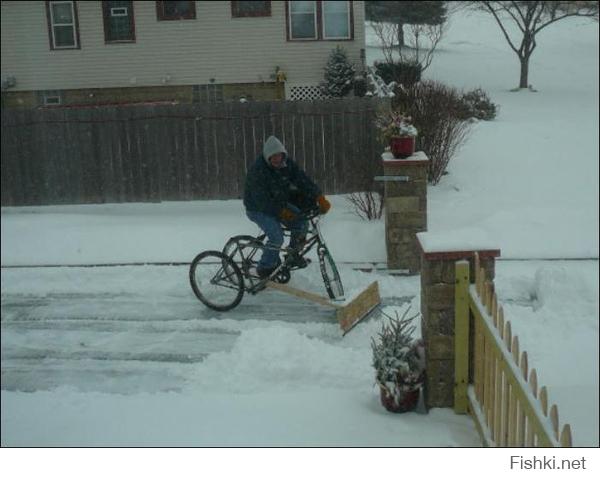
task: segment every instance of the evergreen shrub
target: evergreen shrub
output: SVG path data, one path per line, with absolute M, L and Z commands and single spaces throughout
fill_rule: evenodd
M 346 52 L 342 47 L 337 46 L 331 53 L 324 70 L 324 80 L 320 86 L 322 94 L 326 97 L 331 98 L 340 98 L 346 96 L 353 88 L 355 73 L 355 67 L 348 59 Z

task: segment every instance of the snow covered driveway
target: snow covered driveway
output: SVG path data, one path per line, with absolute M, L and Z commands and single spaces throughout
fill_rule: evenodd
M 210 311 L 195 298 L 187 282 L 187 267 L 124 266 L 120 267 L 2 269 L 2 444 L 16 446 L 212 446 L 216 445 L 329 446 L 478 446 L 479 440 L 471 419 L 446 409 L 434 409 L 427 415 L 409 414 L 394 416 L 380 406 L 370 363 L 370 338 L 382 325 L 376 314 L 343 338 L 330 310 L 271 291 L 245 297 L 239 307 L 223 315 Z M 393 278 L 378 275 L 387 311 L 410 305 L 418 311 L 418 298 L 401 292 L 417 290 L 418 278 Z M 319 268 L 308 268 L 292 279 L 296 284 L 320 293 Z M 373 279 L 373 275 L 348 270 L 342 271 L 349 291 Z
M 335 321 L 330 310 L 268 290 L 256 296 L 245 296 L 241 305 L 229 312 L 220 314 L 207 308 L 195 298 L 187 282 L 188 267 L 125 266 L 94 268 L 47 268 L 3 269 L 2 282 L 7 285 L 2 294 L 2 389 L 7 390 L 36 391 L 71 385 L 80 390 L 125 393 L 181 390 L 194 367 L 211 353 L 230 350 L 243 329 L 250 324 L 278 321 L 297 328 L 312 328 L 322 338 L 334 338 Z
M 239 307 L 224 313 L 212 311 L 197 300 L 188 284 L 188 266 L 120 266 L 114 267 L 2 268 L 2 389 L 29 392 L 67 386 L 83 391 L 122 393 L 180 391 L 189 385 L 194 372 L 212 353 L 230 353 L 243 331 L 267 330 L 274 326 L 285 329 L 297 339 L 302 336 L 330 346 L 332 354 L 337 350 L 344 352 L 350 344 L 368 346 L 368 337 L 378 320 L 347 337 L 343 339 L 332 310 L 267 289 L 256 296 L 246 294 Z M 317 266 L 293 276 L 292 282 L 324 295 Z M 414 295 L 384 297 L 383 305 L 401 305 L 414 300 Z M 348 270 L 347 274 L 360 286 L 373 276 Z M 289 345 L 284 337 L 270 337 L 265 331 L 267 344 L 279 340 L 284 348 Z M 301 350 L 296 350 L 297 356 L 279 357 L 283 361 L 300 359 Z M 370 357 L 365 355 L 361 369 L 370 365 Z M 382 284 L 391 283 L 399 279 L 382 278 Z M 257 341 L 256 348 L 264 350 L 268 347 Z

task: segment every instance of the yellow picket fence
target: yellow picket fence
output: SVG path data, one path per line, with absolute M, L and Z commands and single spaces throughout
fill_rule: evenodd
M 527 351 L 520 351 L 518 337 L 512 334 L 510 321 L 504 319 L 503 309 L 498 303 L 492 281 L 486 281 L 477 255 L 475 261 L 475 284 L 470 285 L 468 260 L 456 262 L 455 317 L 455 412 L 472 414 L 486 447 L 572 447 L 571 425 L 565 424 L 559 434 L 559 416 L 557 406 L 553 404 L 548 410 L 548 394 L 545 385 L 538 389 L 537 372 L 533 367 L 529 372 Z

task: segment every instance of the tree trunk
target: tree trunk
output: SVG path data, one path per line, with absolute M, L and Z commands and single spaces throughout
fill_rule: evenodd
M 521 48 L 519 55 L 520 63 L 520 77 L 519 88 L 528 88 L 529 86 L 528 76 L 529 68 L 529 60 L 534 47 L 534 37 L 532 33 L 528 30 L 524 32 Z
M 529 84 L 528 81 L 529 61 L 529 57 L 525 56 L 520 58 L 520 75 L 519 88 L 528 88 Z
M 403 31 L 404 24 L 400 23 L 398 25 L 398 44 L 399 48 L 401 48 L 405 46 L 404 30 Z

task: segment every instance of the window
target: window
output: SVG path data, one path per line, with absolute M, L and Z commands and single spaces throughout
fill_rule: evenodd
M 317 39 L 317 30 L 316 26 L 317 20 L 317 1 L 289 1 L 289 9 L 290 39 Z
M 323 18 L 323 38 L 328 39 L 350 39 L 350 18 L 349 11 L 350 11 L 348 2 L 332 1 L 324 1 L 322 6 Z
M 192 98 L 194 103 L 212 103 L 223 102 L 223 85 L 211 83 L 212 84 L 194 85 L 192 89 L 193 94 Z
M 196 17 L 195 1 L 156 1 L 157 15 L 157 20 L 174 20 L 195 19 Z
M 104 28 L 105 42 L 128 42 L 135 41 L 135 34 L 133 10 L 133 1 L 102 1 L 103 10 Z
M 232 17 L 246 17 L 271 16 L 271 1 L 231 1 Z
M 290 1 L 286 3 L 288 40 L 353 40 L 353 13 L 351 1 L 326 1 Z
M 62 96 L 60 90 L 47 90 L 41 92 L 41 95 L 38 94 L 38 98 L 42 99 L 42 104 L 45 106 L 56 106 L 62 104 Z
M 51 49 L 75 49 L 80 47 L 76 6 L 74 1 L 46 1 L 46 9 Z

